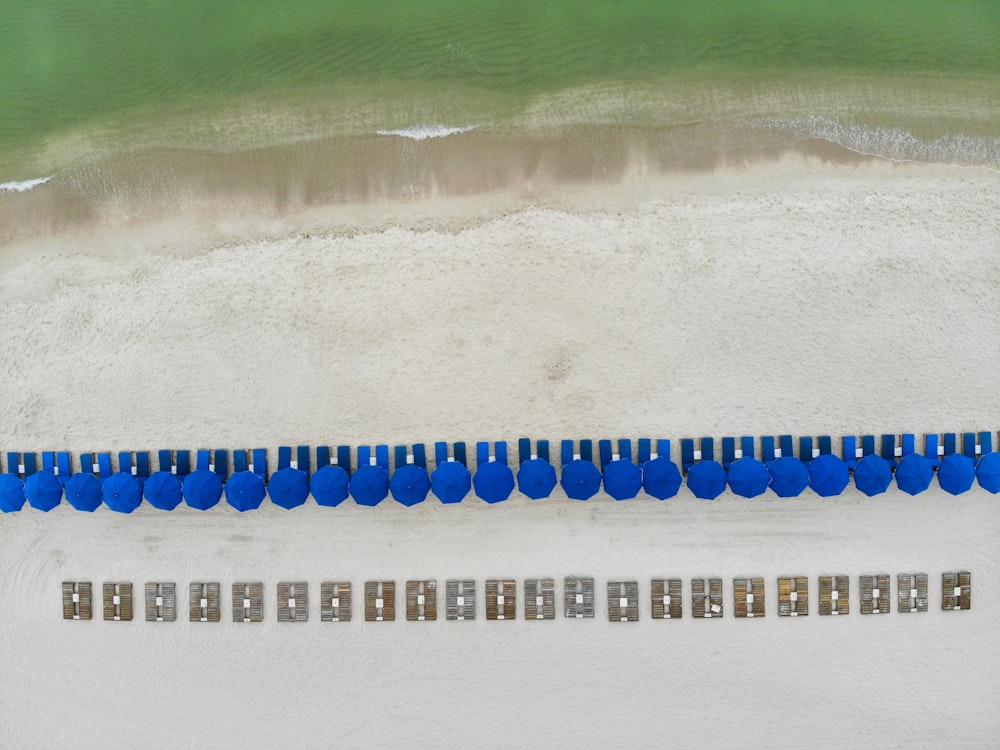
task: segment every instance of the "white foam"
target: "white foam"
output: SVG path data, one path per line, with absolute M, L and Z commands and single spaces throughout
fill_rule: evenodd
M 21 192 L 25 192 L 48 182 L 52 179 L 52 175 L 46 177 L 38 178 L 22 181 L 15 181 L 4 183 L 0 183 L 0 195 L 7 193 Z
M 379 130 L 375 132 L 382 136 L 397 136 L 419 141 L 432 138 L 440 138 L 463 133 L 469 132 L 476 129 L 476 125 L 456 127 L 450 127 L 439 124 L 432 125 L 423 125 L 393 130 Z

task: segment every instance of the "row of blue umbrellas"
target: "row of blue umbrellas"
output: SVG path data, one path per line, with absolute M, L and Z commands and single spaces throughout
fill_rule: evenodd
M 404 507 L 419 504 L 432 492 L 443 504 L 460 503 L 471 491 L 488 503 L 504 502 L 516 488 L 531 500 L 549 497 L 557 483 L 556 470 L 548 460 L 533 458 L 521 462 L 516 475 L 502 460 L 481 463 L 474 476 L 461 461 L 442 461 L 430 474 L 425 467 L 409 464 L 398 467 L 391 475 L 382 465 L 362 465 L 351 475 L 338 465 L 325 465 L 312 474 L 289 466 L 272 473 L 266 482 L 260 474 L 245 470 L 233 473 L 226 481 L 215 471 L 200 468 L 182 478 L 168 471 L 158 471 L 145 478 L 121 471 L 102 479 L 91 473 L 75 473 L 63 483 L 52 471 L 36 471 L 23 481 L 15 474 L 0 474 L 0 511 L 19 511 L 25 503 L 45 512 L 59 505 L 63 496 L 76 510 L 95 511 L 102 503 L 118 513 L 132 513 L 144 500 L 157 509 L 172 510 L 182 503 L 204 511 L 217 505 L 224 494 L 228 504 L 241 511 L 257 509 L 269 495 L 273 504 L 290 509 L 304 504 L 311 493 L 318 505 L 333 507 L 352 497 L 358 505 L 375 506 L 390 495 Z M 713 500 L 729 488 L 734 494 L 751 499 L 770 490 L 780 497 L 797 497 L 808 487 L 821 497 L 840 495 L 851 481 L 852 473 L 846 462 L 836 455 L 823 454 L 806 463 L 792 456 L 782 456 L 766 464 L 749 456 L 733 461 L 727 469 L 714 460 L 697 461 L 687 471 L 687 487 L 698 498 Z M 870 497 L 887 491 L 894 479 L 899 489 L 913 496 L 928 489 L 936 475 L 940 488 L 955 495 L 968 491 L 976 481 L 991 493 L 1000 492 L 1000 453 L 990 452 L 977 462 L 959 452 L 944 457 L 936 471 L 932 460 L 916 452 L 903 456 L 895 467 L 886 459 L 873 453 L 858 460 L 852 474 L 856 489 Z M 660 500 L 676 496 L 684 480 L 678 466 L 663 455 L 640 464 L 622 458 L 609 462 L 602 473 L 593 461 L 577 458 L 564 464 L 560 484 L 568 497 L 585 501 L 602 490 L 619 501 L 635 497 L 642 491 Z

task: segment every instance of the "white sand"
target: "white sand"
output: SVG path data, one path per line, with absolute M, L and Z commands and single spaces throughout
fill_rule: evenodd
M 660 746 L 765 747 L 995 747 L 1000 741 L 1000 632 L 996 627 L 1000 503 L 989 494 L 862 497 L 696 501 L 684 490 L 677 500 L 574 503 L 557 494 L 539 505 L 518 497 L 498 508 L 471 499 L 458 508 L 360 508 L 156 513 L 25 512 L 0 518 L 0 642 L 0 671 L 18 678 L 0 683 L 0 746 L 369 747 Z M 634 182 L 596 197 L 584 191 L 485 222 L 434 205 L 359 207 L 298 219 L 310 237 L 229 243 L 204 253 L 175 252 L 169 225 L 86 239 L 8 248 L 0 282 L 0 328 L 5 332 L 0 443 L 11 448 L 88 450 L 458 439 L 805 434 L 998 428 L 1000 400 L 995 384 L 1000 357 L 1000 178 L 985 172 L 871 165 L 833 167 L 791 162 L 741 172 Z M 600 614 L 609 577 L 639 579 L 644 619 L 634 626 L 603 622 L 320 624 L 317 587 L 321 580 L 424 577 L 551 576 L 596 575 Z M 69 623 L 60 620 L 59 581 L 133 580 L 221 581 L 225 587 L 237 578 L 266 582 L 266 622 L 260 625 Z M 686 615 L 692 575 L 725 578 L 727 618 L 714 622 L 648 620 L 649 577 L 684 577 Z M 917 615 L 857 616 L 857 575 L 912 571 L 931 574 L 931 612 Z M 303 626 L 274 622 L 274 585 L 281 580 L 310 581 L 311 621 Z M 817 575 L 850 574 L 854 614 L 842 619 L 815 617 Z M 813 615 L 801 620 L 777 619 L 775 576 L 809 574 Z M 768 616 L 758 623 L 732 619 L 732 576 L 765 576 Z M 973 610 L 940 613 L 940 572 L 960 568 L 974 571 Z M 199 229 L 208 238 L 282 234 L 287 224 Z M 402 229 L 316 237 L 323 226 L 400 224 Z M 447 231 L 428 230 L 438 212 Z

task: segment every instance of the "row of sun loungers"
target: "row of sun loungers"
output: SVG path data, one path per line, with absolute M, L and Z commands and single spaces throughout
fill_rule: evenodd
M 438 620 L 437 580 L 432 579 L 406 580 L 404 599 L 406 620 L 419 622 Z M 640 618 L 640 590 L 636 580 L 612 580 L 607 582 L 607 615 L 611 622 L 634 622 Z M 556 594 L 554 578 L 537 578 L 523 581 L 524 620 L 554 620 L 556 615 Z M 678 578 L 657 578 L 650 582 L 650 610 L 652 619 L 680 619 L 683 615 L 683 581 Z M 512 579 L 488 579 L 485 584 L 484 608 L 486 620 L 511 620 L 517 618 L 517 582 Z M 564 579 L 563 615 L 569 619 L 595 618 L 595 579 L 590 577 L 569 576 Z M 722 578 L 695 578 L 690 581 L 691 616 L 697 619 L 724 617 Z M 765 583 L 762 577 L 733 578 L 733 614 L 737 619 L 765 617 Z M 364 584 L 364 619 L 370 623 L 396 620 L 396 585 L 394 581 L 369 581 Z M 477 619 L 477 585 L 473 579 L 448 580 L 445 585 L 445 619 L 459 621 Z M 264 585 L 260 582 L 237 582 L 232 585 L 232 622 L 261 622 L 264 618 Z M 282 622 L 308 622 L 309 613 L 308 582 L 282 582 L 277 585 L 277 621 Z M 818 611 L 819 615 L 850 615 L 850 578 L 844 575 L 818 577 Z M 809 615 L 809 581 L 807 576 L 778 577 L 778 617 L 800 617 Z M 196 582 L 189 584 L 189 622 L 220 622 L 221 609 L 219 582 Z M 320 584 L 320 615 L 323 622 L 350 622 L 352 583 L 327 581 Z M 858 576 L 860 614 L 888 614 L 891 606 L 890 578 L 888 574 Z M 927 573 L 898 574 L 896 610 L 902 613 L 927 612 L 929 599 Z M 151 622 L 168 622 L 176 620 L 176 588 L 173 582 L 145 583 L 145 620 Z M 92 583 L 72 580 L 62 584 L 63 619 L 88 621 L 92 616 Z M 966 610 L 971 608 L 971 572 L 961 571 L 942 573 L 942 610 Z M 108 621 L 132 621 L 132 583 L 108 582 L 103 584 L 103 616 Z

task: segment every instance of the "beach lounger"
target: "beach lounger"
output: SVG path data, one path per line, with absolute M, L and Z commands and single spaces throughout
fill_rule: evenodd
M 971 573 L 967 571 L 958 571 L 942 573 L 942 610 L 948 611 L 955 610 L 967 610 L 971 608 Z
M 682 583 L 680 578 L 665 579 L 661 578 L 651 580 L 651 609 L 653 619 L 680 619 L 682 615 Z
M 608 616 L 609 622 L 636 622 L 639 618 L 638 595 L 638 583 L 632 580 L 626 581 L 618 580 L 608 582 L 607 586 L 608 598 Z
M 371 622 L 394 621 L 395 617 L 395 581 L 369 581 L 364 584 L 365 604 L 365 620 Z
M 595 614 L 595 582 L 593 577 L 565 577 L 564 582 L 564 614 L 566 618 L 580 619 L 585 618 L 593 618 Z
M 516 582 L 511 579 L 487 579 L 485 589 L 486 620 L 513 620 L 516 616 Z
M 351 608 L 352 588 L 350 582 L 338 581 L 326 581 L 321 584 L 321 622 L 349 622 L 351 618 Z
M 723 614 L 723 586 L 722 579 L 716 578 L 707 579 L 697 578 L 691 580 L 692 600 L 692 617 L 697 618 L 721 618 Z
M 88 582 L 72 581 L 74 582 L 62 582 L 63 618 L 69 620 L 90 620 L 92 616 L 92 584 Z
M 436 621 L 437 606 L 436 580 L 408 580 L 406 584 L 405 598 L 406 602 L 406 621 Z
M 264 587 L 262 582 L 237 582 L 232 585 L 232 599 L 233 621 L 245 623 L 256 622 L 262 622 L 263 616 Z
M 189 622 L 219 622 L 221 609 L 220 603 L 221 589 L 220 582 L 192 582 L 189 586 Z
M 808 578 L 803 576 L 795 577 L 778 577 L 778 616 L 788 616 L 795 617 L 808 615 Z
M 103 608 L 104 620 L 109 621 L 131 621 L 133 612 L 132 599 L 132 583 L 122 583 L 104 582 L 103 587 L 104 604 Z
M 928 577 L 926 573 L 916 573 L 912 574 L 897 574 L 897 608 L 900 613 L 927 612 L 928 608 Z
M 304 582 L 282 582 L 277 585 L 277 621 L 282 622 L 306 622 L 308 618 L 308 584 Z
M 819 615 L 849 615 L 849 577 L 845 575 L 819 577 Z
M 525 579 L 523 586 L 524 592 L 524 619 L 529 620 L 551 620 L 555 618 L 554 594 L 554 579 Z
M 763 578 L 734 578 L 734 615 L 738 618 L 759 618 L 765 616 L 764 601 L 764 583 Z
M 876 575 L 863 575 L 859 577 L 860 605 L 860 614 L 888 614 L 890 610 L 890 583 L 888 574 L 878 574 Z
M 476 620 L 476 586 L 474 580 L 464 579 L 466 580 L 447 580 L 446 585 L 446 619 L 455 621 Z
M 174 582 L 146 582 L 145 587 L 145 618 L 147 622 L 170 622 L 176 620 L 176 590 Z

